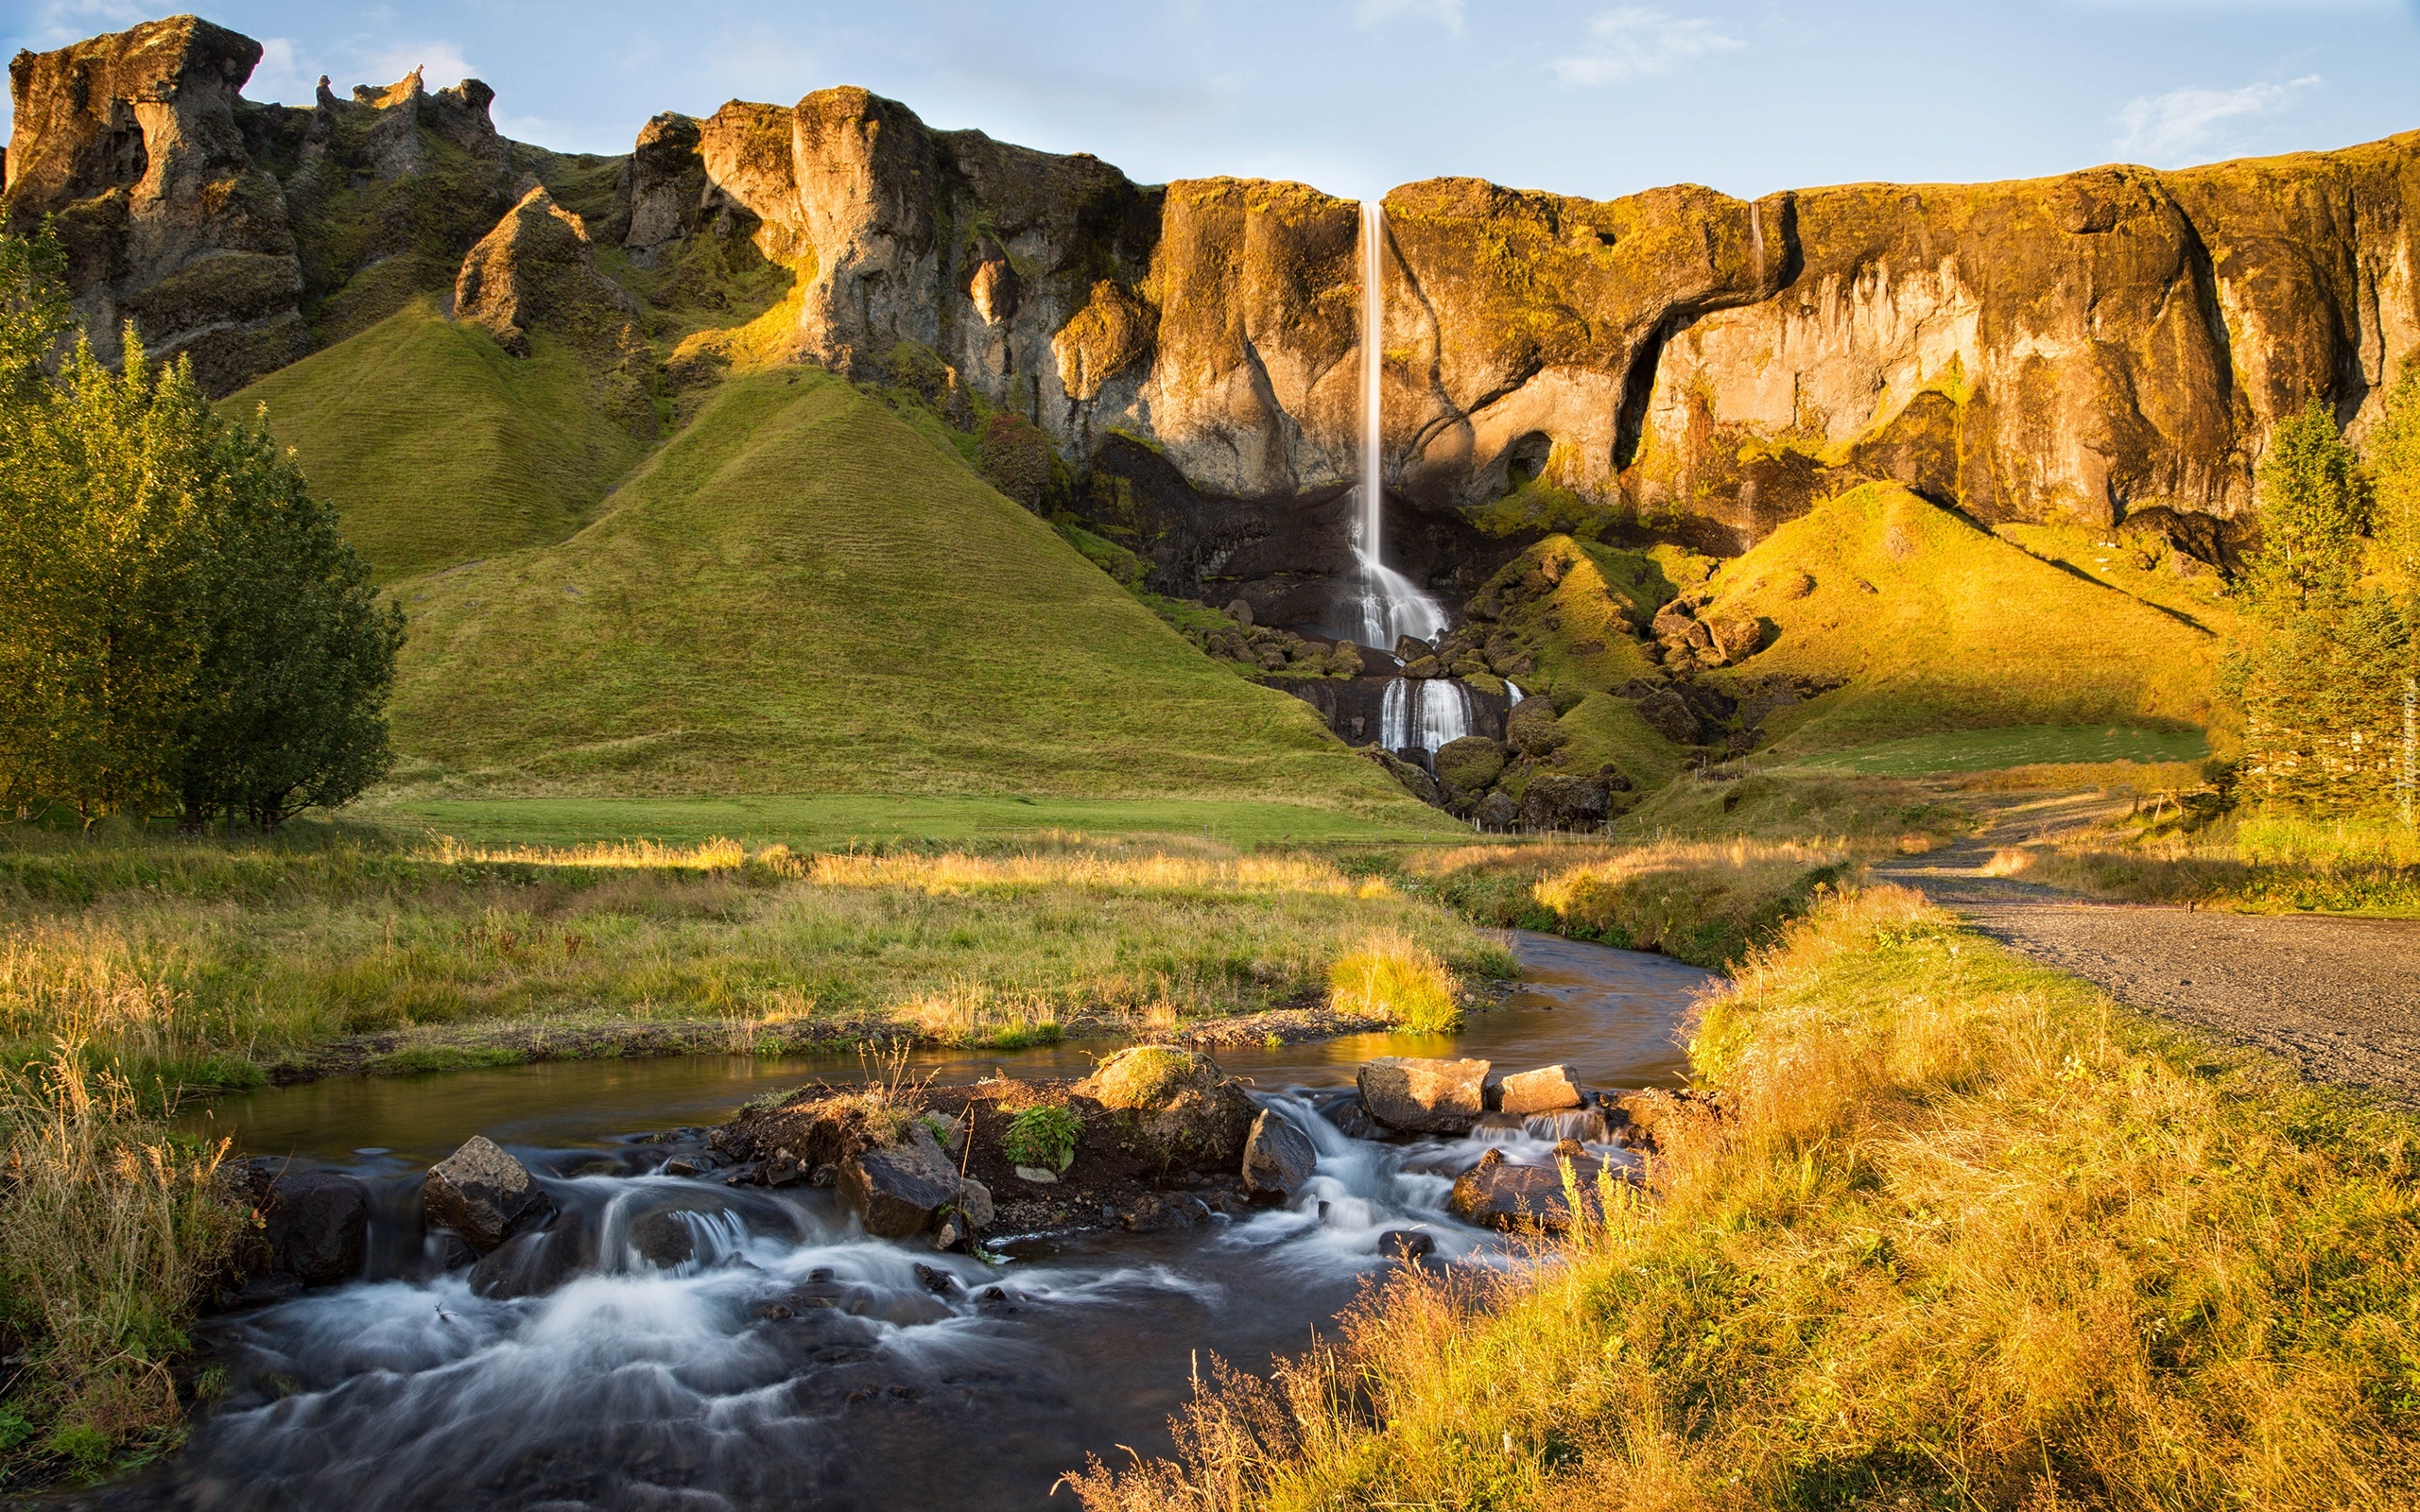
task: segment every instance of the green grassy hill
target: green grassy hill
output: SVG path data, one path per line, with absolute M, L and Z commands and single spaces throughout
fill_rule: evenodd
M 273 435 L 296 451 L 315 489 L 339 507 L 347 535 L 386 581 L 565 537 L 588 518 L 612 483 L 638 459 L 643 447 L 602 411 L 592 376 L 567 349 L 543 331 L 527 360 L 505 353 L 481 327 L 450 323 L 424 298 L 343 342 L 298 361 L 230 398 L 223 407 L 247 416 L 265 403 Z
M 628 478 L 599 519 L 567 539 L 396 584 L 411 623 L 393 705 L 404 799 L 474 794 L 648 795 L 878 793 L 1259 799 L 1363 814 L 1427 816 L 1391 780 L 1332 740 L 1307 706 L 1216 666 L 1030 514 L 1011 504 L 873 400 L 821 371 L 790 369 L 727 381 L 685 429 Z
M 1777 754 L 1811 753 L 1943 730 L 2026 726 L 2124 725 L 2176 730 L 2210 724 L 2220 640 L 2183 614 L 2033 556 L 1894 485 L 1876 483 L 1829 500 L 1721 568 L 1710 584 L 1718 598 L 1707 616 L 1743 610 L 1769 623 L 1766 649 L 1716 677 L 1736 681 L 1776 673 L 1848 678 L 1848 686 L 1769 719 Z

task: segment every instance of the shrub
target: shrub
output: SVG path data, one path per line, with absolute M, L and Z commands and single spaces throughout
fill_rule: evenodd
M 79 1046 L 62 1043 L 47 1065 L 29 1072 L 0 1072 L 0 1117 L 8 1127 L 8 1185 L 0 1206 L 0 1282 L 7 1330 L 27 1359 L 34 1389 L 19 1396 L 48 1415 L 50 1447 L 87 1474 L 105 1466 L 113 1448 L 132 1437 L 171 1428 L 182 1415 L 169 1366 L 188 1343 L 184 1333 L 204 1283 L 221 1267 L 246 1219 L 216 1180 L 225 1144 L 197 1149 L 139 1116 L 134 1091 L 120 1075 L 86 1070 Z
M 1002 1140 L 1003 1152 L 1012 1164 L 1063 1172 L 1072 1162 L 1080 1127 L 1080 1118 L 1073 1108 L 1063 1104 L 1041 1104 L 1015 1113 Z
M 1340 1011 L 1379 1014 L 1406 1030 L 1421 1033 L 1449 1033 L 1460 1027 L 1462 1016 L 1455 995 L 1453 975 L 1433 953 L 1397 935 L 1390 933 L 1369 936 L 1360 947 L 1338 959 L 1330 969 L 1331 1005 Z

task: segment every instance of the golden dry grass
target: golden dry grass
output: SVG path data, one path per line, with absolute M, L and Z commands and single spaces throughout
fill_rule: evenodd
M 1179 1424 L 1177 1459 L 1078 1476 L 1084 1504 L 1098 1509 L 1386 1506 L 1657 1508 L 1950 1507 L 2401 1508 L 2420 1500 L 2420 1124 L 2298 1081 L 2265 1057 L 2219 1051 L 2123 1010 L 2086 985 L 2023 963 L 1902 891 L 1883 887 L 1829 902 L 1743 970 L 1737 993 L 1709 1003 L 1691 1054 L 1721 1113 L 1667 1125 L 1643 1201 L 1616 1200 L 1589 1242 L 1508 1277 L 1400 1271 L 1351 1314 L 1336 1338 L 1260 1382 L 1214 1373 Z
M 1081 1029 L 1167 1029 L 1187 1019 L 1304 1005 L 1327 993 L 1330 965 L 1376 930 L 1402 937 L 1461 973 L 1511 971 L 1506 953 L 1435 902 L 1355 878 L 1313 856 L 1239 853 L 1203 841 L 1094 841 L 1064 833 L 996 850 L 800 855 L 780 845 L 467 846 L 441 839 L 418 846 L 72 841 L 20 834 L 0 860 L 0 1053 L 20 1063 L 67 1034 L 95 1057 L 182 1084 L 241 1082 L 344 1036 L 398 1032 L 413 1055 L 392 1069 L 418 1069 L 445 1043 L 517 1054 L 496 1037 L 505 1026 L 588 1037 L 592 1052 L 644 1025 L 681 1026 L 686 1042 L 753 1051 L 866 1032 L 1007 1046 Z
M 1334 961 L 1329 970 L 1330 1005 L 1342 1013 L 1381 1017 L 1411 1032 L 1447 1034 L 1460 1026 L 1462 1016 L 1454 974 L 1432 951 L 1394 931 L 1372 933 Z

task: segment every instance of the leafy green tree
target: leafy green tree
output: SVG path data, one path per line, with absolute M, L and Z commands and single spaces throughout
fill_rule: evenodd
M 2314 397 L 2299 414 L 2282 420 L 2274 429 L 2255 475 L 2262 545 L 2243 582 L 2249 606 L 2263 615 L 2288 614 L 2342 600 L 2360 578 L 2362 552 L 2360 538 L 2368 524 L 2368 501 L 2356 452 L 2340 436 L 2331 407 Z
M 2420 355 L 2407 360 L 2397 382 L 2389 391 L 2380 423 L 2371 437 L 2371 472 L 2375 487 L 2373 532 L 2383 576 L 2399 603 L 2409 639 L 2403 648 L 2401 729 L 2396 776 L 2398 818 L 2408 827 L 2420 827 Z
M 198 541 L 191 526 L 212 415 L 184 364 L 155 370 L 130 339 L 124 372 L 112 374 L 80 341 L 56 386 L 8 428 L 0 454 L 0 794 L 20 807 L 38 799 L 69 803 L 89 822 L 106 813 L 148 810 L 166 794 L 177 762 L 176 731 L 199 666 L 195 592 Z
M 80 339 L 54 378 L 46 367 L 70 318 L 53 243 L 0 236 L 0 800 L 22 812 L 38 803 L 66 802 L 85 817 L 178 809 L 192 825 L 226 812 L 272 828 L 301 807 L 349 801 L 391 763 L 383 707 L 404 629 L 400 610 L 378 605 L 364 564 L 261 421 L 233 425 L 216 415 L 182 359 L 163 369 L 148 362 L 130 326 L 123 372 L 111 373 Z
M 213 506 L 202 512 L 202 638 L 198 673 L 178 740 L 182 819 L 192 829 L 225 812 L 271 830 L 302 807 L 341 805 L 383 775 L 392 761 L 384 706 L 405 629 L 400 608 L 376 603 L 366 562 L 341 540 L 335 510 L 313 497 L 301 474 L 259 421 L 223 428 L 213 439 Z
M 2361 535 L 2375 524 L 2382 540 L 2394 531 L 2393 489 L 2383 487 L 2375 500 L 2357 455 L 2339 436 L 2329 408 L 2316 401 L 2277 426 L 2256 474 L 2262 542 L 2241 584 L 2249 619 L 2247 642 L 2229 657 L 2225 688 L 2245 711 L 2247 783 L 2262 799 L 2327 814 L 2375 813 L 2404 792 L 2406 694 L 2411 684 L 2415 621 L 2411 601 L 2362 582 L 2370 543 Z

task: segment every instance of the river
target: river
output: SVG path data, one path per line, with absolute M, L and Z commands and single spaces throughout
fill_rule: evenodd
M 241 1151 L 352 1172 L 374 1193 L 369 1277 L 202 1324 L 198 1342 L 225 1383 L 180 1455 L 78 1502 L 109 1508 L 616 1509 L 1046 1507 L 1057 1478 L 1087 1458 L 1167 1451 L 1168 1422 L 1213 1355 L 1252 1370 L 1303 1346 L 1384 1268 L 1377 1235 L 1401 1227 L 1428 1232 L 1439 1263 L 1513 1263 L 1505 1246 L 1443 1211 L 1453 1177 L 1493 1143 L 1513 1159 L 1546 1159 L 1549 1130 L 1389 1144 L 1349 1139 L 1322 1115 L 1373 1055 L 1485 1056 L 1506 1071 L 1564 1061 L 1600 1089 L 1676 1084 L 1685 1068 L 1675 1032 L 1710 974 L 1661 957 L 1520 934 L 1520 989 L 1455 1038 L 1374 1035 L 1218 1056 L 1315 1139 L 1318 1172 L 1291 1203 L 1188 1231 L 1011 1238 L 1004 1265 L 865 1238 L 827 1191 L 742 1188 L 659 1174 L 669 1150 L 647 1133 L 722 1121 L 758 1091 L 859 1075 L 857 1060 L 704 1057 L 559 1063 L 416 1077 L 336 1079 L 221 1100 L 189 1125 L 232 1135 Z M 608 1237 L 601 1267 L 533 1297 L 480 1297 L 419 1235 L 416 1191 L 426 1165 L 480 1132 L 519 1155 L 563 1208 L 589 1212 Z M 911 1057 L 911 1074 L 959 1083 L 1003 1069 L 1021 1077 L 1083 1074 L 1092 1055 L 1063 1046 L 1011 1053 L 929 1053 Z M 615 1238 L 664 1212 L 685 1226 L 695 1258 L 667 1271 Z

